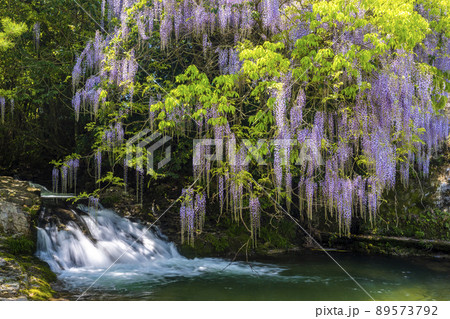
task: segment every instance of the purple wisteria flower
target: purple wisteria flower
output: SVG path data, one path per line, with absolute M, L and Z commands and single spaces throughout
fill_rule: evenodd
M 40 23 L 38 22 L 36 22 L 33 27 L 34 42 L 35 44 L 36 50 L 39 50 L 40 40 Z
M 292 179 L 301 178 L 298 184 L 300 211 L 306 204 L 308 218 L 312 218 L 313 210 L 326 208 L 327 212 L 339 222 L 339 230 L 348 234 L 352 218 L 360 211 L 361 216 L 369 215 L 372 221 L 378 209 L 383 191 L 395 186 L 397 169 L 402 183 L 408 184 L 410 168 L 418 169 L 425 176 L 429 175 L 431 157 L 437 152 L 449 134 L 449 121 L 443 112 L 435 110 L 434 104 L 446 95 L 443 88 L 436 88 L 434 74 L 420 64 L 427 63 L 439 70 L 449 70 L 450 40 L 435 34 L 428 34 L 421 45 L 414 49 L 414 53 L 400 50 L 377 61 L 377 69 L 371 73 L 362 69 L 357 57 L 352 65 L 352 72 L 346 70 L 336 79 L 324 82 L 327 92 L 315 89 L 306 81 L 299 82 L 288 72 L 276 78 L 261 77 L 250 84 L 254 87 L 262 80 L 276 83 L 278 90 L 266 92 L 275 100 L 272 111 L 274 129 L 267 138 L 283 141 L 296 138 L 299 145 L 281 142 L 276 144 L 273 153 L 273 184 L 279 191 L 280 199 L 285 193 L 289 209 L 292 195 Z M 165 50 L 184 41 L 196 49 L 200 48 L 206 61 L 215 54 L 221 75 L 236 74 L 241 70 L 242 63 L 239 59 L 238 43 L 245 41 L 254 30 L 262 28 L 262 39 L 273 39 L 275 35 L 291 50 L 298 39 L 310 33 L 310 25 L 303 18 L 314 9 L 293 3 L 294 10 L 283 10 L 292 3 L 275 0 L 216 0 L 210 1 L 168 0 L 144 2 L 130 10 L 137 0 L 108 0 L 107 10 L 102 0 L 102 16 L 108 11 L 108 19 L 120 19 L 111 36 L 98 32 L 76 59 L 72 74 L 73 95 L 72 104 L 77 122 L 81 110 L 97 115 L 105 100 L 99 97 L 104 88 L 110 102 L 132 102 L 138 74 L 138 60 L 142 48 L 155 47 Z M 203 225 L 201 214 L 211 190 L 218 192 L 217 196 L 211 196 L 208 201 L 216 197 L 222 207 L 229 206 L 235 221 L 242 220 L 243 199 L 249 198 L 251 219 L 259 209 L 259 200 L 242 177 L 254 171 L 239 150 L 235 162 L 219 164 L 206 160 L 211 152 L 210 146 L 201 147 L 199 157 L 194 164 L 194 174 L 205 189 L 205 194 L 196 194 L 191 190 L 185 190 L 185 198 L 180 209 L 182 235 L 187 234 L 187 242 L 193 243 L 194 235 Z M 188 133 L 191 123 L 185 121 L 193 111 L 204 109 L 208 112 L 195 119 L 193 134 L 228 141 L 243 137 L 241 133 L 235 135 L 238 115 L 220 114 L 216 104 L 210 105 L 193 99 L 192 103 L 185 103 L 169 112 L 165 109 L 167 120 L 175 122 L 176 128 Z M 366 34 L 374 32 L 370 26 L 357 27 L 350 31 L 341 21 L 334 25 L 325 22 L 321 26 L 334 44 L 330 47 L 336 56 L 340 55 L 347 59 L 351 48 L 355 45 L 373 48 L 373 44 L 364 40 Z M 122 144 L 124 139 L 123 124 L 117 119 L 104 133 L 103 149 L 110 150 Z M 315 103 L 332 94 L 341 96 L 345 87 L 352 85 L 356 88 L 355 99 L 335 99 L 330 103 Z M 133 24 L 137 26 L 139 41 L 135 52 L 122 49 L 126 41 L 131 40 Z M 101 153 L 95 155 L 95 169 L 96 181 L 101 178 Z M 295 168 L 288 161 L 297 154 L 307 159 Z M 143 189 L 142 167 L 137 167 L 137 189 Z M 149 110 L 149 122 L 152 129 L 159 114 Z M 154 25 L 159 27 L 160 43 L 152 38 Z M 431 20 L 428 11 L 417 5 L 416 11 Z M 212 126 L 211 121 L 221 117 L 228 123 Z M 231 158 L 237 152 L 226 145 L 226 153 Z M 0 103 L 3 123 L 5 114 L 4 99 Z M 71 173 L 75 170 L 75 160 L 67 164 Z M 128 163 L 124 162 L 124 180 L 126 185 Z M 352 16 L 361 17 L 365 12 L 357 9 Z M 217 188 L 212 185 L 212 176 L 216 176 Z M 242 89 L 244 80 L 235 82 Z M 292 57 L 291 64 L 296 65 L 299 61 Z M 116 88 L 119 101 L 114 101 Z M 155 104 L 151 98 L 149 106 Z M 248 110 L 238 110 L 244 114 Z M 67 182 L 71 183 L 70 173 Z
M 68 167 L 65 165 L 64 164 L 61 168 L 61 177 L 62 193 L 67 193 L 68 179 Z
M 101 177 L 101 173 L 102 159 L 102 155 L 101 150 L 99 150 L 95 153 L 94 158 L 95 169 L 96 183 Z
M 260 212 L 260 203 L 258 197 L 251 195 L 250 200 L 249 198 L 250 214 L 250 222 L 253 240 L 256 245 L 256 241 L 257 233 L 260 227 L 260 219 L 261 221 Z
M 59 174 L 59 169 L 55 167 L 54 167 L 52 171 L 52 192 L 54 193 L 58 193 Z
M 5 115 L 5 111 L 6 101 L 4 97 L 2 96 L 0 96 L 0 104 L 1 120 L 3 125 L 4 123 Z

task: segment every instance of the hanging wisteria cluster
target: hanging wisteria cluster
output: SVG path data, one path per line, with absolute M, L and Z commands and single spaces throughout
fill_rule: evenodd
M 90 196 L 88 202 L 88 207 L 92 209 L 97 213 L 97 212 L 99 208 L 99 199 L 98 197 Z
M 250 217 L 251 233 L 254 244 L 256 245 L 257 241 L 257 237 L 258 231 L 260 227 L 260 203 L 258 198 L 254 195 L 252 195 L 249 200 L 250 212 Z
M 422 62 L 431 64 L 433 66 L 445 72 L 450 72 L 450 61 L 449 57 L 450 45 L 450 38 L 444 34 L 433 32 L 426 36 L 423 42 L 425 46 L 417 46 L 414 50 L 417 56 L 417 59 Z M 419 4 L 417 7 L 417 10 L 421 15 L 429 20 L 432 20 L 432 15 L 429 10 L 425 9 L 423 5 Z
M 7 100 L 4 96 L 0 96 L 0 119 L 2 124 L 4 124 L 5 120 L 6 112 Z M 15 103 L 14 99 L 11 98 L 9 101 L 10 103 L 10 108 L 11 120 L 13 117 L 14 113 Z
M 40 40 L 40 23 L 38 22 L 36 22 L 33 27 L 33 33 L 35 46 L 36 50 L 39 50 Z
M 450 40 L 441 34 L 431 33 L 413 51 L 396 49 L 377 58 L 377 69 L 368 71 L 357 59 L 332 80 L 326 80 L 324 89 L 310 88 L 308 81 L 299 81 L 291 70 L 275 77 L 264 74 L 250 81 L 253 89 L 259 82 L 270 81 L 279 85 L 267 87 L 265 100 L 274 100 L 273 106 L 263 109 L 272 116 L 274 129 L 267 137 L 277 140 L 271 152 L 270 174 L 278 202 L 291 212 L 294 206 L 311 221 L 316 211 L 324 211 L 325 216 L 335 218 L 340 232 L 348 235 L 353 217 L 359 216 L 374 223 L 383 192 L 393 188 L 398 181 L 408 186 L 410 168 L 416 168 L 426 177 L 429 173 L 431 159 L 449 133 L 449 122 L 442 111 L 436 111 L 432 102 L 447 93 L 434 87 L 433 74 L 424 64 L 430 65 L 444 72 L 449 71 Z M 97 116 L 99 108 L 115 98 L 111 91 L 122 93 L 120 100 L 132 107 L 138 72 L 138 47 L 143 44 L 154 45 L 155 34 L 159 34 L 159 49 L 167 51 L 183 39 L 199 45 L 203 59 L 214 59 L 220 75 L 242 75 L 244 62 L 239 59 L 237 44 L 244 41 L 256 30 L 263 41 L 276 37 L 292 51 L 304 37 L 313 35 L 309 24 L 301 15 L 312 12 L 312 6 L 303 6 L 300 1 L 261 0 L 256 2 L 243 0 L 177 1 L 173 0 L 149 1 L 134 7 L 135 0 L 121 1 L 109 0 L 102 10 L 110 21 L 114 17 L 120 22 L 104 37 L 99 31 L 77 59 L 72 75 L 74 94 L 72 102 L 78 122 L 82 108 Z M 213 138 L 225 148 L 224 157 L 233 160 L 214 163 L 209 160 L 214 146 L 201 145 L 193 168 L 194 176 L 205 188 L 206 194 L 198 194 L 189 188 L 182 191 L 183 202 L 180 211 L 182 241 L 193 245 L 195 233 L 203 227 L 207 199 L 217 198 L 221 211 L 230 211 L 233 221 L 240 222 L 250 221 L 252 235 L 255 239 L 261 220 L 259 198 L 252 192 L 248 176 L 255 167 L 246 158 L 246 148 L 236 146 L 240 138 L 234 128 L 248 114 L 241 110 L 231 115 L 219 110 L 218 103 L 214 103 L 193 120 L 190 115 L 203 109 L 203 101 L 163 108 L 161 117 L 152 107 L 157 104 L 165 104 L 168 98 L 154 94 L 149 99 L 148 124 L 153 131 L 160 118 L 174 122 L 184 134 L 189 134 L 190 125 L 195 125 L 195 135 Z M 328 33 L 333 53 L 348 59 L 355 47 L 374 48 L 368 37 L 378 31 L 369 24 L 347 29 L 341 21 L 334 26 L 324 22 L 323 31 Z M 104 131 L 103 140 L 107 149 L 117 148 L 123 143 L 124 133 L 121 122 Z M 136 194 L 142 204 L 144 167 L 136 166 Z M 317 90 L 324 90 L 323 98 L 334 93 L 333 102 L 324 102 L 319 108 Z M 95 154 L 96 181 L 101 177 L 101 151 Z M 347 94 L 345 88 L 355 85 L 356 94 L 350 99 L 338 99 Z M 124 49 L 133 35 L 139 44 L 128 50 Z M 298 61 L 293 53 L 288 59 L 293 67 L 309 59 Z M 361 19 L 365 16 L 365 10 L 360 9 L 351 14 Z M 417 11 L 428 20 L 427 11 L 418 6 Z M 128 163 L 124 161 L 124 178 L 126 186 Z M 248 215 L 243 215 L 244 203 L 249 201 Z M 61 170 L 62 186 L 68 173 Z M 300 165 L 294 166 L 296 156 L 301 158 Z M 213 190 L 218 197 L 211 196 Z
M 99 181 L 101 178 L 102 158 L 102 153 L 100 149 L 95 153 L 94 158 L 94 167 L 95 179 L 96 183 L 99 183 Z
M 67 193 L 68 191 L 67 185 L 68 183 L 68 166 L 64 165 L 61 168 L 61 192 L 63 193 Z
M 15 116 L 14 115 L 15 103 L 14 99 L 10 99 L 11 113 L 11 117 Z
M 181 233 L 181 237 L 182 243 L 186 242 L 192 245 L 194 244 L 194 233 L 201 232 L 205 222 L 206 206 L 206 196 L 202 193 L 195 193 L 192 188 L 187 189 L 182 189 L 182 197 L 183 201 L 180 208 Z
M 94 41 L 90 41 L 77 59 L 72 74 L 72 81 L 74 93 L 72 101 L 72 106 L 75 112 L 77 122 L 79 119 L 79 115 L 82 108 L 89 110 L 91 114 L 97 115 L 99 107 L 99 103 L 104 102 L 104 100 L 100 101 L 101 93 L 102 91 L 99 85 L 103 77 L 104 69 L 104 51 L 107 41 L 103 37 L 99 31 L 97 31 Z M 82 79 L 85 79 L 84 88 L 77 89 L 78 85 Z
M 201 41 L 205 55 L 213 48 L 209 36 L 216 32 L 233 35 L 233 46 L 249 35 L 256 22 L 252 11 L 256 9 L 263 18 L 263 26 L 266 31 L 276 33 L 289 29 L 293 29 L 290 33 L 290 43 L 308 33 L 307 25 L 295 24 L 292 19 L 282 19 L 280 12 L 280 2 L 276 0 L 263 0 L 255 9 L 253 2 L 246 0 L 211 0 L 198 4 L 193 1 L 186 0 L 180 1 L 171 0 L 157 1 L 148 1 L 148 5 L 140 10 L 128 10 L 138 1 L 132 0 L 124 1 L 108 0 L 108 20 L 114 17 L 120 19 L 120 28 L 116 28 L 104 37 L 98 30 L 93 41 L 88 42 L 85 48 L 77 58 L 72 74 L 72 80 L 74 93 L 72 104 L 78 122 L 80 112 L 83 108 L 96 116 L 100 105 L 105 103 L 107 97 L 102 97 L 101 81 L 105 80 L 110 84 L 115 84 L 120 90 L 125 91 L 129 94 L 129 99 L 133 100 L 134 83 L 138 68 L 134 48 L 124 55 L 120 44 L 127 39 L 133 24 L 137 24 L 139 37 L 143 41 L 149 40 L 156 26 L 159 25 L 159 29 L 161 48 L 165 49 L 174 38 L 176 42 L 182 37 L 198 37 Z M 230 46 L 218 46 L 214 51 L 218 56 L 219 69 L 222 74 L 230 74 L 237 73 L 241 66 L 237 50 Z M 115 55 L 113 60 L 105 55 L 106 48 L 113 51 Z M 120 38 L 122 42 L 110 42 L 116 38 Z M 84 87 L 78 87 L 84 78 Z M 289 5 L 285 3 L 282 7 Z
M 136 170 L 136 196 L 137 202 L 139 202 L 142 206 L 143 202 L 144 180 L 145 178 L 144 173 L 144 169 L 142 165 L 137 165 Z
M 221 166 L 222 171 L 217 174 L 217 189 L 221 212 L 225 209 L 231 212 L 233 220 L 237 222 L 243 221 L 244 193 L 244 176 L 248 169 L 249 162 L 246 158 L 246 148 L 236 149 L 236 138 L 229 125 L 229 124 L 222 126 L 218 125 L 213 127 L 214 140 L 219 141 L 225 148 L 224 157 L 233 158 L 232 162 L 228 163 L 228 169 L 224 169 L 226 166 Z M 219 145 L 201 145 L 199 149 L 199 157 L 194 159 L 194 176 L 206 185 L 207 191 L 209 195 L 212 179 L 211 175 L 212 163 L 210 159 L 213 148 Z M 213 119 L 219 114 L 212 112 L 213 113 L 206 116 Z
M 52 171 L 52 192 L 54 193 L 58 193 L 59 175 L 59 169 L 55 167 L 54 167 Z
M 0 104 L 1 120 L 2 124 L 4 124 L 5 114 L 6 101 L 4 97 L 0 96 Z
M 74 159 L 70 159 L 66 161 L 62 164 L 61 168 L 54 167 L 52 171 L 52 190 L 55 194 L 59 192 L 59 178 L 61 175 L 61 193 L 68 193 L 69 189 L 76 193 L 77 185 L 77 176 L 78 170 L 80 166 L 80 162 L 78 158 Z
M 116 122 L 115 126 L 110 125 L 109 129 L 105 130 L 102 137 L 103 143 L 106 148 L 107 149 L 113 151 L 115 147 L 116 148 L 122 145 L 122 144 L 124 140 L 124 131 L 123 126 L 121 122 Z

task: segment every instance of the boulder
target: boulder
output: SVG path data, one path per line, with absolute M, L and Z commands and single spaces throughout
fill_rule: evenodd
M 445 173 L 442 173 L 438 180 L 440 184 L 438 188 L 436 199 L 437 199 L 436 202 L 439 208 L 448 213 L 450 213 L 450 167 L 446 167 Z
M 22 235 L 27 236 L 31 235 L 32 229 L 32 223 L 36 214 L 40 209 L 40 190 L 32 187 L 27 182 L 16 180 L 11 177 L 0 177 L 0 234 L 7 235 Z

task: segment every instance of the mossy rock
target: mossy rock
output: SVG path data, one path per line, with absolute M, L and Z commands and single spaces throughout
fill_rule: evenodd
M 3 244 L 6 250 L 13 255 L 17 256 L 18 255 L 31 255 L 35 250 L 35 246 L 36 248 L 35 242 L 28 236 L 19 236 L 13 237 L 9 237 L 4 240 Z
M 10 267 L 14 265 L 15 279 L 20 287 L 19 294 L 26 297 L 30 300 L 49 300 L 53 298 L 56 292 L 52 288 L 51 284 L 56 282 L 57 278 L 46 263 L 31 255 L 13 255 L 10 253 L 0 250 L 0 257 L 10 265 L 5 265 L 2 267 Z

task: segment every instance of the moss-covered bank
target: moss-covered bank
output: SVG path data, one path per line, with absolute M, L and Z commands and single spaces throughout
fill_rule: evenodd
M 51 285 L 57 282 L 57 276 L 51 271 L 48 265 L 31 254 L 34 252 L 34 242 L 28 238 L 20 237 L 6 237 L 0 238 L 0 283 L 1 287 L 0 292 L 0 300 L 50 300 L 55 298 L 56 294 Z
M 40 193 L 39 189 L 31 187 L 28 182 L 16 180 L 10 177 L 0 177 L 0 291 L 0 300 L 49 300 L 55 297 L 55 293 L 51 285 L 57 281 L 56 275 L 50 269 L 47 264 L 41 261 L 33 255 L 36 249 L 36 229 L 38 214 L 41 208 Z

